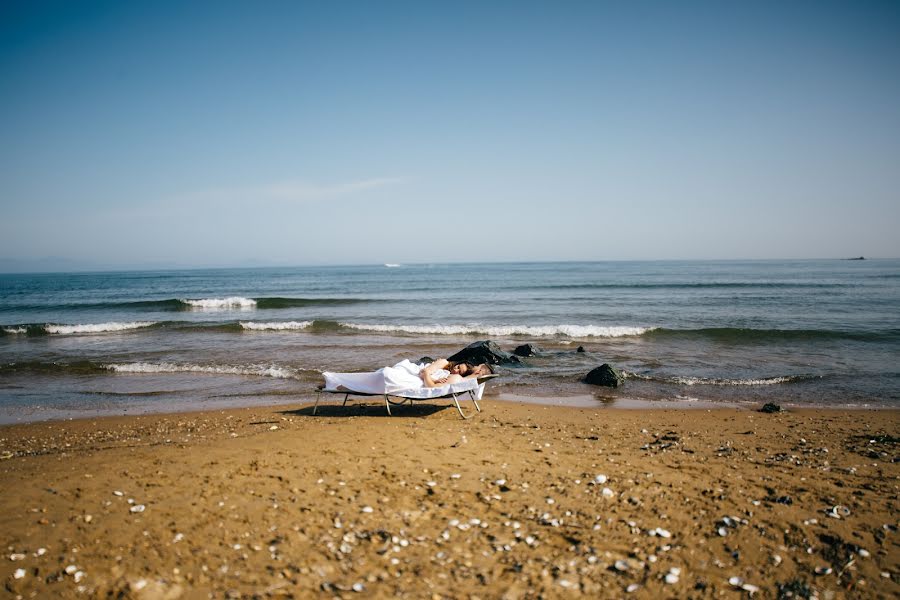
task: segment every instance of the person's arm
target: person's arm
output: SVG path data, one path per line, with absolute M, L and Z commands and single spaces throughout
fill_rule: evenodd
M 445 384 L 443 381 L 433 379 L 432 374 L 436 371 L 444 368 L 450 363 L 445 359 L 437 359 L 421 370 L 419 374 L 423 381 L 426 387 L 438 387 Z

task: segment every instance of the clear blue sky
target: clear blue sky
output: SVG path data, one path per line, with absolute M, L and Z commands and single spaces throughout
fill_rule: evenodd
M 112 266 L 376 263 L 380 262 L 900 256 L 900 3 L 896 2 L 127 2 L 5 2 L 0 9 L 0 259 L 13 266 L 58 256 L 78 265 Z

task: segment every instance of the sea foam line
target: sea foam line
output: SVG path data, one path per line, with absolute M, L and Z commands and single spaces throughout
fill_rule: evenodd
M 699 385 L 726 386 L 757 386 L 774 385 L 793 382 L 797 379 L 793 377 L 782 376 L 778 377 L 751 379 L 723 379 L 692 377 L 676 377 L 672 378 L 672 382 L 682 385 L 690 386 Z
M 63 325 L 49 324 L 44 325 L 44 329 L 47 333 L 54 334 L 63 334 L 100 333 L 117 332 L 154 326 L 157 322 L 107 322 L 109 323 L 89 324 Z
M 179 300 L 185 304 L 195 308 L 217 309 L 228 308 L 254 308 L 257 304 L 256 300 L 249 298 L 234 296 L 235 297 L 219 298 L 191 299 L 185 299 Z
M 715 386 L 760 386 L 775 385 L 795 382 L 807 378 L 803 376 L 782 376 L 763 378 L 750 378 L 746 379 L 724 378 L 711 378 L 684 376 L 658 377 L 629 372 L 623 372 L 626 378 L 630 378 L 639 379 L 647 381 L 662 381 L 662 382 L 688 386 L 704 385 Z
M 107 369 L 119 373 L 133 374 L 140 373 L 152 374 L 157 373 L 197 373 L 214 374 L 259 376 L 288 379 L 297 378 L 298 374 L 294 369 L 272 365 L 259 365 L 237 366 L 185 364 L 167 363 L 169 362 L 155 363 L 137 362 L 139 363 L 114 363 L 103 365 Z
M 611 338 L 630 336 L 638 336 L 656 328 L 625 326 L 603 326 L 561 325 L 538 326 L 516 325 L 491 326 L 479 324 L 459 325 L 393 325 L 361 324 L 341 322 L 341 326 L 353 329 L 380 332 L 397 332 L 419 334 L 457 335 L 462 334 L 485 334 L 493 336 L 510 336 L 517 335 L 541 337 L 556 336 L 564 336 L 576 338 L 598 337 Z
M 240 324 L 243 329 L 259 331 L 270 330 L 278 331 L 293 330 L 298 330 L 305 329 L 312 325 L 313 321 L 299 321 L 277 322 L 249 322 L 241 321 Z
M 28 331 L 23 327 L 9 327 L 7 328 L 3 328 L 2 330 L 4 333 L 13 335 L 16 334 L 24 334 Z

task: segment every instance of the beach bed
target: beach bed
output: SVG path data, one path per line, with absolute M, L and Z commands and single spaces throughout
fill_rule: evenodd
M 476 413 L 471 413 L 467 415 L 463 412 L 460 402 L 460 396 L 467 394 L 473 403 L 477 412 L 481 411 L 478 399 L 481 395 L 488 380 L 499 377 L 495 374 L 478 377 L 474 380 L 469 380 L 463 384 L 471 382 L 471 385 L 464 387 L 460 384 L 445 385 L 446 391 L 441 388 L 432 388 L 438 390 L 438 395 L 425 398 L 413 394 L 405 395 L 403 391 L 381 394 L 361 392 L 347 389 L 340 389 L 330 390 L 320 386 L 317 390 L 316 401 L 313 410 L 313 415 L 316 415 L 322 393 L 335 394 L 344 394 L 342 406 L 346 406 L 350 396 L 369 397 L 383 397 L 388 415 L 391 415 L 391 405 L 397 406 L 402 404 L 426 401 L 438 399 L 447 399 L 452 398 L 461 417 L 466 420 Z

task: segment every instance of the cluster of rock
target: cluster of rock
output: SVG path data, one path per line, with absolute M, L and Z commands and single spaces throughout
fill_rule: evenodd
M 468 362 L 474 364 L 486 363 L 492 365 L 515 364 L 522 363 L 521 358 L 540 356 L 543 351 L 538 347 L 529 343 L 518 346 L 510 353 L 503 350 L 490 339 L 473 343 L 448 358 L 450 362 Z M 618 388 L 624 383 L 624 376 L 611 365 L 605 363 L 592 370 L 581 380 L 587 384 Z M 584 352 L 583 347 L 579 346 L 577 352 Z

